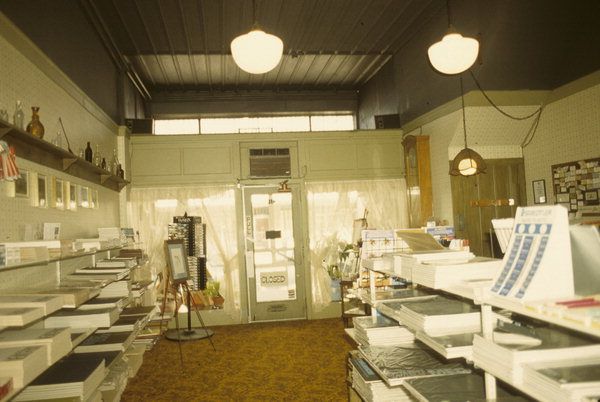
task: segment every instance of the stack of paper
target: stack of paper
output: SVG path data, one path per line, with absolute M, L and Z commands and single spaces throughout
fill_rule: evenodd
M 115 239 L 120 240 L 121 236 L 121 229 L 118 227 L 106 227 L 104 228 L 98 228 L 98 231 L 99 239 L 106 240 L 111 240 Z
M 518 384 L 522 382 L 523 376 L 523 363 L 529 363 L 569 359 L 600 358 L 600 346 L 595 339 L 582 334 L 572 333 L 561 328 L 541 327 L 526 329 L 516 329 L 515 332 L 495 331 L 493 339 L 487 339 L 475 334 L 473 345 L 473 360 L 478 366 L 504 380 Z
M 350 357 L 352 386 L 365 401 L 388 401 L 392 402 L 411 401 L 415 400 L 402 385 L 391 387 L 384 383 L 377 373 L 370 367 L 364 358 L 360 357 Z
M 419 401 L 486 401 L 485 385 L 483 375 L 475 372 L 468 374 L 461 374 L 443 377 L 437 377 L 410 379 L 405 382 L 405 386 Z M 497 396 L 496 401 L 509 401 L 513 402 L 522 401 L 528 401 L 531 399 L 520 396 L 514 391 L 498 383 L 497 386 Z
M 71 335 L 71 341 L 73 348 L 80 344 L 81 342 L 94 333 L 98 329 L 94 327 L 95 328 L 69 328 Z
M 418 343 L 412 344 L 405 344 L 397 346 L 388 346 L 384 347 L 376 346 L 359 346 L 358 348 L 361 354 L 389 386 L 402 385 L 407 379 L 424 377 L 449 375 L 465 373 L 469 373 L 470 369 L 460 363 L 451 363 L 447 362 L 430 350 L 428 347 Z
M 416 339 L 421 341 L 441 355 L 448 359 L 457 358 L 464 358 L 471 361 L 473 340 L 475 333 L 461 333 L 433 336 L 421 331 L 416 333 Z
M 47 362 L 46 349 L 41 346 L 29 346 L 25 347 L 16 347 L 0 348 L 0 377 L 12 377 L 14 388 L 22 388 L 44 371 L 48 366 Z
M 120 280 L 128 276 L 129 274 L 129 269 L 125 268 L 120 268 L 114 269 L 110 268 L 104 269 L 100 269 L 93 267 L 86 267 L 77 270 L 77 271 L 67 276 L 68 279 L 74 281 L 84 280 L 93 281 L 99 281 L 109 283 L 113 281 Z
M 15 401 L 25 401 L 49 399 L 72 398 L 78 398 L 83 401 L 88 401 L 101 383 L 106 375 L 104 362 L 104 358 L 80 354 L 71 354 L 52 366 L 36 379 L 15 398 Z
M 143 356 L 146 350 L 145 345 L 139 345 L 133 344 L 125 351 L 124 358 L 127 364 L 128 368 L 128 374 L 130 378 L 135 377 L 141 366 L 143 362 Z
M 121 313 L 122 318 L 130 317 L 134 317 L 139 319 L 139 327 L 141 328 L 145 327 L 148 323 L 151 317 L 156 315 L 159 311 L 157 306 L 153 305 L 154 306 L 149 306 L 129 307 L 125 308 Z
M 523 365 L 523 381 L 525 388 L 531 389 L 535 390 L 535 394 L 547 401 L 554 401 L 558 402 L 567 401 L 579 401 L 586 397 L 592 397 L 600 394 L 600 359 L 597 358 L 592 360 L 586 359 L 579 360 L 571 359 L 564 361 L 557 361 Z
M 400 325 L 395 321 L 380 315 L 373 317 L 368 316 L 362 317 L 356 317 L 352 318 L 355 331 L 355 337 L 358 343 L 362 345 L 374 345 L 378 346 L 395 345 L 402 343 L 412 343 L 415 337 L 413 333 L 405 327 Z
M 102 402 L 117 402 L 121 400 L 121 395 L 125 389 L 129 377 L 128 374 L 128 367 L 127 362 L 124 361 L 124 357 L 120 355 L 110 366 L 109 372 L 102 383 L 99 388 L 102 394 Z
M 382 257 L 372 257 L 370 258 L 363 258 L 361 261 L 361 266 L 367 269 L 385 272 L 393 272 L 393 265 L 391 261 Z
M 0 307 L 41 307 L 45 316 L 63 307 L 62 298 L 57 296 L 29 295 L 4 295 L 0 297 Z
M 161 334 L 161 326 L 147 326 L 139 331 L 133 343 L 136 346 L 142 347 L 146 350 L 150 350 L 157 343 L 160 338 Z M 166 324 L 162 330 L 166 329 Z
M 100 297 L 131 297 L 131 284 L 129 280 L 120 280 L 111 283 L 104 287 L 100 292 Z
M 19 294 L 32 294 L 43 295 L 58 296 L 62 298 L 62 308 L 74 308 L 78 306 L 91 298 L 97 296 L 100 292 L 100 288 L 80 287 L 72 287 L 60 286 L 58 287 L 39 289 L 19 289 Z
M 397 301 L 415 298 L 422 298 L 433 297 L 435 295 L 423 290 L 417 289 L 400 289 L 378 290 L 375 293 L 375 304 L 371 300 L 371 294 L 370 289 L 358 289 L 359 294 L 358 294 L 362 301 L 377 306 L 380 302 L 389 301 Z
M 13 347 L 36 346 L 43 346 L 46 352 L 47 358 L 47 364 L 51 365 L 72 351 L 72 344 L 70 334 L 70 330 L 66 328 L 38 329 L 30 328 L 23 329 L 8 329 L 0 332 L 0 348 Z
M 124 352 L 132 343 L 135 337 L 135 333 L 131 331 L 126 331 L 124 332 L 118 332 L 96 333 L 91 335 L 78 345 L 74 350 L 75 353 L 97 352 L 106 351 L 119 351 Z
M 466 262 L 475 257 L 470 251 L 458 250 L 440 249 L 442 250 L 419 251 L 398 253 L 393 255 L 394 267 L 394 271 L 407 280 L 412 280 L 412 269 L 417 262 L 429 261 L 460 262 Z
M 102 297 L 98 296 L 88 301 L 80 306 L 79 307 L 80 310 L 89 309 L 107 308 L 111 307 L 115 307 L 121 310 L 130 303 L 130 298 L 124 297 Z
M 481 329 L 481 318 L 479 309 L 469 303 L 459 300 L 452 299 L 440 296 L 422 300 L 411 300 L 403 301 L 401 309 L 396 314 L 401 322 L 410 328 L 416 331 L 422 331 L 431 335 L 439 335 L 462 332 L 479 332 Z
M 28 324 L 44 316 L 44 309 L 41 307 L 2 307 L 0 310 L 0 327 L 23 326 Z
M 108 267 L 115 268 L 120 268 L 118 267 L 127 268 L 134 268 L 137 264 L 137 258 L 133 257 L 113 257 L 115 258 L 97 260 L 95 266 L 99 268 L 105 268 L 103 267 L 110 268 Z
M 496 275 L 501 266 L 502 260 L 483 257 L 475 257 L 466 262 L 440 261 L 428 261 L 416 262 L 412 270 L 412 282 L 435 289 L 440 289 L 458 284 L 463 281 L 476 280 L 492 280 Z
M 93 327 L 100 328 L 109 327 L 117 321 L 119 317 L 119 311 L 116 307 L 114 308 L 84 309 L 83 310 L 77 309 L 70 310 L 64 309 L 57 312 L 45 318 L 44 325 L 47 328 L 65 327 L 80 328 L 89 328 Z
M 137 333 L 142 326 L 140 324 L 140 317 L 136 316 L 128 316 L 126 317 L 120 317 L 117 321 L 113 323 L 113 325 L 107 328 L 102 328 L 96 331 L 100 333 L 109 332 L 117 332 L 132 331 Z

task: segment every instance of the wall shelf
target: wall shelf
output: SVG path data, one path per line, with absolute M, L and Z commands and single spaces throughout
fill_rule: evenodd
M 107 171 L 98 167 L 87 161 L 74 155 L 68 151 L 36 137 L 4 121 L 0 120 L 0 139 L 5 140 L 9 145 L 14 147 L 17 156 L 42 165 L 100 185 L 118 192 L 122 190 L 129 182 L 118 176 L 114 175 Z

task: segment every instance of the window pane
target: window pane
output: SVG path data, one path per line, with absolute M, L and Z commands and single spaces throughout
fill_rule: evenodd
M 198 119 L 169 119 L 167 120 L 154 120 L 154 133 L 157 135 L 168 135 L 191 134 L 199 134 L 199 123 Z
M 311 116 L 311 127 L 312 131 L 339 131 L 354 130 L 354 117 L 351 115 L 327 115 L 323 116 Z

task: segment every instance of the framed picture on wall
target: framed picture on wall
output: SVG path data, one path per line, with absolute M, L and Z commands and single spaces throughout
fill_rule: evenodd
M 58 209 L 64 209 L 65 200 L 64 199 L 64 184 L 63 180 L 59 179 L 55 179 L 54 181 L 53 188 L 53 201 L 52 206 Z
M 26 198 L 29 197 L 29 171 L 22 169 L 20 169 L 20 175 L 21 177 L 14 181 L 14 190 L 15 188 L 14 195 L 17 197 L 22 197 Z
M 37 206 L 43 208 L 48 207 L 48 198 L 47 177 L 44 175 L 38 174 L 37 181 Z
M 68 201 L 67 205 L 69 210 L 75 211 L 77 208 L 77 189 L 75 184 L 69 182 L 68 187 Z
M 534 203 L 537 204 L 544 204 L 547 202 L 546 193 L 545 180 L 543 179 L 539 179 L 541 180 L 535 180 L 532 182 L 533 188 L 533 193 Z

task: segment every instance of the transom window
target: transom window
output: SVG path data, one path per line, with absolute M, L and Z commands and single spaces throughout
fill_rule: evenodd
M 158 135 L 205 134 L 228 134 L 261 133 L 301 132 L 322 131 L 350 131 L 355 129 L 355 120 L 353 114 L 337 114 L 333 115 L 318 115 L 247 117 L 234 117 L 187 119 L 160 119 L 154 120 L 154 134 Z

